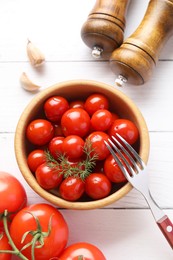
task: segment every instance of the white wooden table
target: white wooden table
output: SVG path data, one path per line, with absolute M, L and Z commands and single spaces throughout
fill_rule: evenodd
M 91 57 L 90 50 L 83 42 L 80 36 L 81 28 L 95 2 L 94 0 L 19 0 L 0 0 L 0 121 L 0 169 L 14 174 L 24 186 L 28 195 L 29 203 L 46 202 L 32 191 L 23 178 L 16 163 L 13 144 L 16 125 L 20 115 L 25 107 L 35 95 L 27 92 L 21 88 L 19 80 L 21 74 L 24 70 L 34 82 L 46 88 L 51 85 L 58 82 L 73 79 L 88 79 L 101 81 L 114 86 L 115 75 L 110 69 L 108 60 L 96 61 Z M 70 227 L 69 244 L 79 241 L 86 241 L 97 245 L 104 253 L 108 260 L 173 260 L 173 252 L 159 230 L 143 197 L 137 191 L 133 190 L 117 202 L 102 209 L 87 211 L 81 211 L 61 210 Z M 170 217 L 173 222 L 173 120 L 172 116 L 173 106 L 173 38 L 171 38 L 162 52 L 157 66 L 149 82 L 141 86 L 126 86 L 121 90 L 136 103 L 145 118 L 149 129 L 151 146 L 148 167 L 148 171 L 150 175 L 150 186 L 153 196 L 161 207 Z M 129 36 L 136 28 L 143 17 L 148 1 L 132 0 L 128 10 L 125 38 Z M 33 69 L 29 63 L 26 53 L 27 38 L 34 42 L 43 52 L 46 57 L 46 62 L 42 69 Z

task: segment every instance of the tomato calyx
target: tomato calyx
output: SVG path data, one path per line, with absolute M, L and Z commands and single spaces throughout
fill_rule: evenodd
M 30 214 L 31 214 L 34 219 L 36 223 L 36 230 L 33 231 L 33 230 L 25 232 L 23 235 L 21 242 L 22 243 L 24 242 L 26 238 L 29 234 L 33 237 L 30 242 L 23 246 L 21 250 L 18 249 L 15 245 L 10 235 L 8 228 L 8 221 L 7 223 L 8 216 L 8 212 L 6 209 L 2 215 L 3 220 L 4 230 L 11 246 L 12 248 L 12 250 L 0 250 L 0 253 L 9 253 L 17 256 L 24 260 L 28 260 L 22 253 L 23 250 L 29 247 L 31 247 L 31 259 L 34 260 L 35 260 L 34 252 L 35 248 L 42 248 L 44 245 L 44 238 L 49 236 L 51 232 L 51 226 L 53 214 L 50 217 L 48 225 L 48 230 L 44 232 L 43 233 L 42 228 L 39 220 L 33 213 L 29 212 L 26 212 Z M 3 233 L 0 234 L 0 240 L 3 236 Z
M 49 151 L 45 151 L 46 159 L 47 163 L 50 168 L 54 168 L 59 170 L 60 174 L 62 174 L 64 178 L 67 178 L 73 176 L 73 177 L 77 177 L 83 180 L 84 181 L 90 174 L 96 165 L 96 161 L 98 158 L 98 157 L 90 141 L 91 140 L 86 140 L 83 150 L 85 158 L 77 163 L 75 166 L 70 164 L 67 156 L 66 155 L 61 153 L 57 154 L 58 161 L 53 157 Z
M 28 235 L 29 234 L 33 237 L 31 241 L 24 246 L 20 251 L 21 251 L 31 246 L 31 252 L 32 260 L 35 260 L 34 253 L 35 248 L 40 248 L 44 246 L 44 238 L 49 236 L 51 232 L 51 225 L 53 214 L 51 216 L 49 220 L 48 226 L 48 230 L 47 232 L 43 232 L 40 223 L 39 219 L 32 213 L 30 212 L 26 212 L 30 214 L 31 214 L 34 219 L 36 223 L 36 230 L 33 231 L 33 230 L 25 232 L 23 235 L 21 242 L 22 243 L 23 243 Z

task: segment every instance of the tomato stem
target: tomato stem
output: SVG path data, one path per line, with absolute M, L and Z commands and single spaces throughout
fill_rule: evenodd
M 78 256 L 78 260 L 84 260 L 85 259 L 83 255 L 79 255 L 81 256 Z
M 10 254 L 17 255 L 16 252 L 17 251 L 11 250 L 0 250 L 0 255 L 4 253 L 6 254 Z
M 34 260 L 35 260 L 35 246 L 37 242 L 40 238 L 41 234 L 39 233 L 37 233 L 34 237 L 32 242 L 31 251 L 31 259 Z
M 4 232 L 5 230 L 6 235 L 11 246 L 13 250 L 4 250 L 0 251 L 2 253 L 8 253 L 16 255 L 22 259 L 24 260 L 28 260 L 29 259 L 25 257 L 18 249 L 15 245 L 10 235 L 8 228 L 7 217 L 8 219 L 8 212 L 9 211 L 5 210 L 2 218 L 3 220 Z
M 51 215 L 49 221 L 48 226 L 48 230 L 47 232 L 43 232 L 42 229 L 39 219 L 32 213 L 30 212 L 27 213 L 31 214 L 34 219 L 36 223 L 36 230 L 28 231 L 24 233 L 22 239 L 22 244 L 25 240 L 25 239 L 29 233 L 32 237 L 33 237 L 31 241 L 23 246 L 21 249 L 21 251 L 31 246 L 31 259 L 34 260 L 35 260 L 35 248 L 40 248 L 44 246 L 44 238 L 49 236 L 51 232 L 51 228 L 52 218 L 54 214 Z

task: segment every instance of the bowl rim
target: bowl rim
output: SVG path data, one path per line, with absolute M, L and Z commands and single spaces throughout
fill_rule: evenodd
M 33 190 L 34 191 L 43 198 L 53 204 L 59 207 L 70 209 L 81 209 L 83 210 L 88 209 L 92 209 L 101 208 L 111 204 L 120 199 L 128 193 L 132 188 L 131 184 L 127 183 L 122 187 L 114 193 L 102 199 L 90 201 L 75 202 L 67 201 L 43 189 L 37 182 L 34 176 L 29 169 L 27 165 L 26 160 L 23 155 L 24 139 L 24 134 L 22 134 L 24 130 L 27 117 L 28 111 L 32 111 L 35 105 L 41 99 L 46 99 L 46 96 L 49 96 L 51 91 L 52 92 L 59 88 L 63 88 L 68 86 L 85 85 L 92 85 L 103 88 L 111 92 L 113 92 L 126 102 L 127 102 L 134 114 L 136 118 L 140 118 L 140 127 L 139 132 L 141 129 L 140 136 L 145 141 L 145 145 L 143 142 L 140 145 L 140 149 L 139 153 L 146 164 L 148 160 L 150 144 L 149 135 L 148 129 L 144 118 L 138 107 L 136 105 L 128 96 L 119 90 L 105 83 L 97 81 L 91 80 L 85 80 L 70 80 L 57 83 L 43 90 L 36 95 L 29 103 L 25 108 L 22 113 L 18 121 L 16 128 L 14 140 L 14 147 L 16 160 L 21 173 L 26 181 Z M 146 147 L 148 149 L 142 149 Z

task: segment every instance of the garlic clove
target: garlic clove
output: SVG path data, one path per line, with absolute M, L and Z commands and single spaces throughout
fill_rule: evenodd
M 42 52 L 29 40 L 28 39 L 27 48 L 27 54 L 30 61 L 32 65 L 36 67 L 42 65 L 45 60 L 45 58 Z
M 36 91 L 40 89 L 40 86 L 39 86 L 35 84 L 30 80 L 25 72 L 23 72 L 20 78 L 20 81 L 23 88 L 24 89 L 30 92 L 32 92 Z

